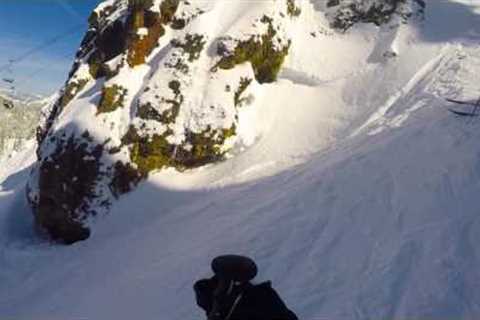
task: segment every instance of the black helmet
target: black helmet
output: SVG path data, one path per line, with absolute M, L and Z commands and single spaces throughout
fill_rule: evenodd
M 216 276 L 221 279 L 230 280 L 241 282 L 247 282 L 253 279 L 258 274 L 258 269 L 254 261 L 250 258 L 244 256 L 236 255 L 224 255 L 216 258 L 212 261 L 211 265 L 212 269 Z

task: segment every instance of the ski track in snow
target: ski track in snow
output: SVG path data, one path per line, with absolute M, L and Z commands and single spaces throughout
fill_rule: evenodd
M 191 286 L 198 278 L 209 275 L 209 261 L 217 255 L 231 252 L 250 255 L 259 263 L 259 280 L 271 279 L 289 306 L 303 319 L 478 319 L 480 312 L 480 221 L 478 195 L 480 191 L 480 123 L 452 116 L 447 110 L 444 97 L 467 99 L 477 98 L 480 79 L 480 48 L 470 43 L 456 43 L 443 49 L 437 44 L 416 51 L 401 47 L 398 60 L 362 65 L 347 77 L 342 68 L 337 77 L 321 74 L 322 66 L 302 65 L 298 51 L 285 68 L 278 83 L 267 87 L 264 100 L 276 102 L 265 105 L 260 115 L 263 127 L 262 135 L 253 146 L 220 164 L 181 174 L 170 171 L 159 173 L 119 201 L 108 216 L 98 218 L 94 234 L 88 241 L 65 247 L 53 245 L 39 239 L 32 229 L 32 217 L 24 196 L 26 179 L 35 156 L 33 147 L 2 164 L 0 173 L 0 317 L 20 319 L 152 319 L 191 320 L 205 317 L 195 305 Z M 366 45 L 350 56 L 348 63 L 355 65 L 355 57 L 368 57 L 395 41 L 385 36 L 388 45 Z M 334 61 L 335 53 L 325 49 L 324 64 Z M 352 32 L 350 41 L 361 41 L 364 30 Z M 247 2 L 242 2 L 237 12 L 249 11 Z M 442 4 L 432 2 L 433 9 L 442 10 Z M 335 80 L 321 81 L 315 74 Z M 231 25 L 238 19 L 231 13 Z

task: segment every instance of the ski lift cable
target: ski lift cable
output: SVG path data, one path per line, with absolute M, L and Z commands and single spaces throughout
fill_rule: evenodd
M 69 3 L 62 0 L 56 0 L 57 4 L 66 12 L 71 16 L 77 20 L 82 22 L 84 21 L 84 17 L 77 12 Z
M 43 71 L 44 71 L 50 67 L 50 65 L 43 65 L 45 66 L 41 67 L 27 75 L 21 78 L 24 78 L 21 80 L 29 80 L 37 76 Z M 63 59 L 69 58 L 75 55 L 75 53 L 69 53 L 58 58 Z
M 0 72 L 4 72 L 10 69 L 13 65 L 17 64 L 27 58 L 38 52 L 40 52 L 62 40 L 66 39 L 67 37 L 84 28 L 85 24 L 77 24 L 66 31 L 53 37 L 33 48 L 16 57 L 17 58 L 10 59 L 8 63 L 0 67 Z

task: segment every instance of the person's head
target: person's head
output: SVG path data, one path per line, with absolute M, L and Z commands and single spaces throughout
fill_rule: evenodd
M 243 291 L 247 287 L 251 285 L 250 281 L 257 275 L 257 267 L 253 260 L 246 257 L 235 255 L 226 255 L 215 258 L 210 265 L 214 274 L 212 278 L 200 280 L 195 283 L 194 288 L 197 304 L 209 314 L 211 313 L 214 307 L 215 303 L 220 304 L 228 304 L 233 301 L 228 301 L 232 297 Z
M 240 283 L 245 283 L 250 281 L 254 279 L 258 272 L 258 269 L 254 261 L 250 258 L 244 256 L 234 255 L 224 255 L 216 258 L 211 262 L 211 267 L 215 275 L 220 279 L 226 282 L 234 281 Z

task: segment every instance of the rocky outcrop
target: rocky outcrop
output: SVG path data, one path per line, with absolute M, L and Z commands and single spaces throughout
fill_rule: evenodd
M 69 244 L 77 241 L 87 239 L 90 233 L 89 229 L 83 225 L 89 214 L 95 214 L 95 210 L 90 204 L 90 200 L 96 196 L 95 188 L 101 174 L 100 169 L 100 158 L 103 152 L 103 145 L 98 145 L 92 148 L 91 138 L 86 131 L 81 139 L 74 136 L 59 140 L 56 144 L 56 148 L 50 156 L 43 161 L 39 169 L 38 181 L 40 193 L 34 206 L 36 223 L 47 231 L 49 236 L 53 239 L 62 241 Z
M 404 22 L 415 16 L 422 16 L 426 5 L 424 0 L 328 0 L 326 5 L 331 11 L 329 15 L 332 28 L 345 32 L 357 23 L 372 23 L 378 26 L 389 22 L 394 17 L 400 17 Z
M 38 130 L 38 162 L 33 170 L 28 189 L 28 198 L 33 209 L 37 226 L 53 239 L 68 244 L 88 238 L 90 234 L 90 223 L 96 215 L 106 212 L 114 199 L 131 190 L 155 171 L 170 167 L 182 171 L 223 160 L 234 145 L 246 143 L 238 130 L 243 110 L 255 107 L 252 98 L 264 83 L 274 82 L 287 56 L 292 42 L 287 27 L 302 14 L 298 0 L 267 0 L 260 5 L 252 6 L 251 20 L 241 26 L 232 27 L 227 31 L 216 30 L 203 16 L 216 13 L 222 3 L 178 0 L 106 0 L 94 11 L 89 20 L 90 26 L 78 51 L 68 80 L 54 105 Z
M 275 82 L 294 44 L 295 24 L 302 19 L 304 4 L 297 0 L 268 0 L 252 3 L 239 24 L 223 17 L 226 9 L 245 8 L 245 4 L 235 0 L 227 3 L 223 0 L 201 1 L 171 0 L 105 0 L 92 14 L 89 20 L 90 26 L 78 51 L 69 78 L 55 103 L 37 131 L 39 147 L 37 151 L 38 161 L 33 170 L 28 189 L 28 197 L 34 212 L 36 224 L 52 238 L 63 243 L 71 243 L 88 238 L 93 217 L 107 212 L 113 201 L 123 194 L 132 190 L 153 172 L 167 168 L 182 171 L 221 161 L 236 147 L 242 148 L 252 142 L 255 133 L 245 131 L 253 117 L 243 117 L 261 106 L 261 92 L 266 85 Z M 381 24 L 388 22 L 395 16 L 408 19 L 414 11 L 423 9 L 421 0 L 329 0 L 325 8 L 332 27 L 345 32 L 357 22 Z

